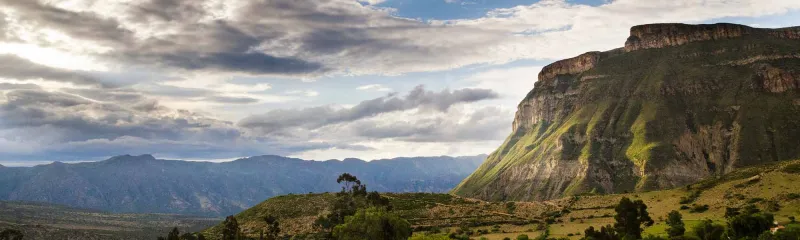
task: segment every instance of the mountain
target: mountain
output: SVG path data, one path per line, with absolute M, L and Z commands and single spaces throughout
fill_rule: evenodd
M 752 204 L 766 212 L 773 213 L 777 222 L 786 223 L 800 211 L 800 179 L 800 160 L 792 160 L 737 169 L 727 174 L 675 189 L 638 193 L 616 194 L 589 194 L 538 202 L 490 202 L 444 194 L 420 193 L 382 194 L 390 200 L 394 213 L 409 221 L 416 235 L 431 229 L 442 229 L 445 233 L 466 226 L 476 233 L 470 237 L 493 239 L 514 238 L 520 234 L 535 236 L 541 235 L 544 229 L 544 222 L 552 222 L 548 226 L 550 237 L 557 238 L 579 236 L 589 226 L 597 228 L 614 222 L 615 207 L 622 197 L 645 201 L 650 217 L 657 221 L 655 225 L 645 228 L 645 234 L 666 236 L 665 221 L 670 211 L 679 210 L 689 229 L 704 219 L 710 219 L 716 222 L 725 222 L 726 208 L 740 208 Z M 269 199 L 235 215 L 244 235 L 255 238 L 267 227 L 263 217 L 269 215 L 276 217 L 280 223 L 281 234 L 287 236 L 297 236 L 313 232 L 313 221 L 330 210 L 330 201 L 336 198 L 333 193 L 277 196 Z M 221 222 L 201 232 L 209 239 L 220 239 L 223 226 Z
M 509 137 L 482 165 L 452 192 L 459 195 L 489 200 L 543 200 L 584 193 L 616 193 L 664 189 L 689 184 L 710 176 L 720 175 L 744 166 L 800 158 L 800 69 L 800 28 L 762 29 L 732 24 L 691 25 L 681 24 L 651 24 L 632 27 L 624 47 L 604 52 L 589 52 L 576 57 L 555 62 L 543 68 L 532 90 L 519 104 Z
M 356 159 L 312 161 L 276 156 L 258 156 L 220 163 L 159 160 L 149 155 L 135 156 L 125 155 L 111 158 L 105 161 L 68 164 L 58 162 L 31 167 L 10 167 L 0 168 L 0 200 L 29 201 L 55 203 L 75 207 L 96 209 L 117 212 L 197 214 L 211 216 L 223 216 L 238 212 L 272 196 L 295 193 L 338 191 L 339 187 L 335 181 L 339 174 L 347 172 L 355 175 L 372 190 L 384 192 L 446 192 L 474 170 L 486 156 L 456 157 L 423 157 L 365 161 Z

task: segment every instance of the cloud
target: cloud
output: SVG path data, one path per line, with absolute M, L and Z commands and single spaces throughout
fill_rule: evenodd
M 393 90 L 380 84 L 370 84 L 368 85 L 363 85 L 356 88 L 358 90 L 368 90 L 384 92 L 389 92 Z
M 370 5 L 381 1 L 325 0 L 266 1 L 169 0 L 165 1 L 128 1 L 124 2 L 79 0 L 46 4 L 35 0 L 9 0 L 6 7 L 14 11 L 3 11 L 11 21 L 0 24 L 8 29 L 27 29 L 32 31 L 23 34 L 18 31 L 6 31 L 7 37 L 21 39 L 22 35 L 39 36 L 25 42 L 42 46 L 69 50 L 70 42 L 92 43 L 105 50 L 75 54 L 91 54 L 103 60 L 124 64 L 149 65 L 193 71 L 209 71 L 248 74 L 290 76 L 304 78 L 325 75 L 353 75 L 370 74 L 393 75 L 412 72 L 443 70 L 481 63 L 503 63 L 521 59 L 560 59 L 593 50 L 611 49 L 621 46 L 633 25 L 657 22 L 697 22 L 736 16 L 747 17 L 778 14 L 800 9 L 800 2 L 792 0 L 776 0 L 764 5 L 758 0 L 726 1 L 662 1 L 618 0 L 595 6 L 583 5 L 560 0 L 547 0 L 528 5 L 492 10 L 483 18 L 439 21 L 402 18 Z M 68 36 L 71 41 L 53 42 L 45 41 L 49 30 Z
M 46 91 L 30 85 L 14 84 L 15 90 L 7 90 L 0 101 L 0 159 L 13 160 L 36 159 L 54 160 L 58 159 L 81 160 L 101 158 L 116 154 L 133 153 L 155 153 L 183 158 L 210 157 L 234 157 L 267 154 L 286 155 L 301 151 L 325 148 L 370 149 L 364 146 L 343 142 L 308 142 L 303 139 L 253 135 L 229 122 L 219 120 L 186 110 L 174 110 L 159 105 L 157 101 L 123 91 L 96 92 L 79 89 L 66 89 L 69 91 Z M 229 102 L 250 101 L 235 99 L 215 99 Z
M 230 104 L 244 104 L 255 103 L 259 101 L 259 100 L 255 98 L 245 97 L 240 97 L 218 96 L 212 96 L 210 97 L 206 97 L 205 100 L 219 103 Z
M 238 125 L 245 128 L 254 129 L 266 134 L 297 127 L 308 129 L 314 129 L 333 124 L 352 121 L 375 116 L 385 113 L 408 110 L 417 108 L 425 110 L 446 111 L 452 106 L 459 103 L 468 103 L 497 97 L 497 93 L 484 89 L 463 89 L 452 91 L 445 90 L 441 92 L 426 91 L 423 86 L 418 86 L 402 98 L 392 94 L 387 96 L 364 101 L 350 108 L 336 108 L 329 106 L 324 106 L 300 109 L 285 109 L 273 110 L 265 114 L 250 116 L 240 121 Z
M 510 118 L 514 113 L 494 107 L 485 107 L 469 112 L 451 112 L 430 117 L 408 116 L 399 117 L 391 116 L 350 123 L 346 126 L 358 136 L 374 139 L 392 139 L 411 142 L 453 142 L 476 141 L 486 141 L 503 139 L 508 131 Z
M 103 82 L 95 78 L 84 72 L 64 70 L 40 65 L 14 55 L 6 54 L 0 54 L 0 77 L 22 80 L 30 80 L 43 79 L 53 81 L 71 83 L 79 85 L 97 86 L 107 88 L 113 87 L 113 85 Z

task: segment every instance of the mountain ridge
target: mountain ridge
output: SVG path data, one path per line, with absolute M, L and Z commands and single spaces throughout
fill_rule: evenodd
M 743 166 L 800 157 L 800 151 L 792 147 L 800 144 L 800 122 L 791 118 L 800 114 L 800 54 L 800 27 L 761 29 L 735 24 L 651 24 L 633 27 L 624 47 L 602 52 L 588 52 L 572 58 L 557 61 L 543 68 L 532 90 L 520 103 L 512 125 L 512 133 L 498 149 L 488 157 L 486 162 L 451 192 L 459 195 L 489 200 L 544 200 L 588 192 L 613 193 L 662 189 L 689 184 L 712 175 L 723 174 Z
M 29 167 L 10 167 L 0 168 L 0 200 L 45 202 L 114 212 L 157 213 L 172 213 L 214 216 L 223 216 L 240 211 L 272 196 L 295 193 L 338 191 L 339 186 L 329 181 L 344 172 L 357 173 L 370 188 L 380 191 L 413 192 L 446 192 L 475 169 L 486 155 L 458 157 L 426 157 L 404 158 L 370 161 L 309 161 L 272 155 L 257 156 L 217 163 L 157 159 L 151 155 L 119 155 L 103 161 L 68 164 L 59 162 Z

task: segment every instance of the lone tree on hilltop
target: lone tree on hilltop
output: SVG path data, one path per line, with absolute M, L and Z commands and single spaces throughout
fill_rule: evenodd
M 366 188 L 357 177 L 348 173 L 342 173 L 337 179 L 337 183 L 344 184 L 342 187 L 342 193 L 348 192 L 351 194 L 356 195 L 363 196 L 367 194 Z

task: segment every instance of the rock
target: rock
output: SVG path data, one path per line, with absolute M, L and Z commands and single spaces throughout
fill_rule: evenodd
M 651 24 L 632 27 L 630 31 L 630 35 L 625 44 L 624 50 L 628 52 L 642 49 L 659 48 L 682 45 L 691 42 L 735 38 L 755 34 L 788 39 L 800 39 L 800 28 L 796 27 L 791 28 L 773 29 L 759 29 L 737 24 L 719 23 L 717 24 L 703 24 L 699 25 L 677 24 Z
M 778 68 L 772 66 L 768 64 L 763 64 L 759 66 L 757 74 L 761 83 L 761 87 L 765 90 L 774 93 L 779 93 L 791 90 L 799 89 L 800 85 L 800 74 L 795 73 Z

